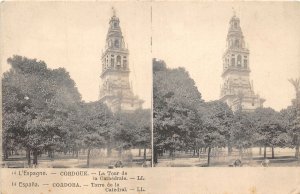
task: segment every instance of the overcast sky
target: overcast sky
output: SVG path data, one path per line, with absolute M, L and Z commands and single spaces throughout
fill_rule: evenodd
M 7 2 L 2 6 L 1 29 L 1 39 L 3 47 L 1 49 L 1 60 L 2 70 L 6 71 L 9 67 L 6 62 L 6 58 L 16 54 L 45 61 L 50 68 L 65 67 L 75 81 L 84 101 L 94 101 L 98 99 L 101 68 L 101 53 L 105 46 L 105 40 L 109 25 L 109 20 L 112 15 L 112 6 L 115 7 L 117 16 L 120 18 L 120 25 L 126 42 L 130 51 L 129 60 L 131 73 L 130 77 L 134 89 L 134 93 L 144 100 L 145 100 L 144 107 L 147 108 L 151 107 L 151 94 L 152 82 L 150 42 L 151 38 L 150 11 L 149 3 L 116 3 L 94 2 L 55 2 L 33 3 Z
M 233 16 L 233 7 L 240 20 L 246 43 L 250 51 L 250 58 L 249 63 L 251 70 L 250 78 L 254 82 L 254 91 L 266 99 L 265 106 L 279 110 L 288 106 L 295 95 L 293 88 L 288 81 L 289 78 L 295 78 L 300 76 L 300 3 L 294 3 L 267 2 L 263 3 L 251 2 L 236 3 L 230 2 L 151 2 L 121 2 L 117 3 L 97 2 L 55 2 L 33 3 L 5 2 L 1 12 L 1 61 L 2 71 L 6 71 L 9 67 L 5 60 L 14 54 L 22 55 L 31 58 L 35 58 L 45 61 L 50 68 L 65 67 L 75 81 L 84 101 L 93 101 L 98 99 L 101 67 L 101 50 L 104 49 L 109 20 L 112 14 L 111 7 L 114 6 L 120 19 L 122 31 L 130 52 L 129 60 L 134 93 L 147 102 L 143 106 L 149 108 L 151 104 L 151 90 L 152 86 L 151 57 L 164 59 L 169 67 L 185 67 L 190 73 L 203 97 L 206 101 L 219 99 L 222 67 L 222 57 L 225 47 L 230 18 Z M 152 55 L 150 41 L 152 35 Z M 152 7 L 152 24 L 151 21 L 151 5 Z
M 197 86 L 203 97 L 206 101 L 219 99 L 220 92 L 222 65 L 222 57 L 226 44 L 226 38 L 229 26 L 230 19 L 233 15 L 233 7 L 240 20 L 242 30 L 245 37 L 245 41 L 250 51 L 250 58 L 249 63 L 251 71 L 250 77 L 253 82 L 255 92 L 266 99 L 265 106 L 279 110 L 286 107 L 291 104 L 291 99 L 295 97 L 294 89 L 288 81 L 289 78 L 295 78 L 300 76 L 300 3 L 269 3 L 246 2 L 242 3 L 222 2 L 201 3 L 197 2 L 184 3 L 180 2 L 161 2 L 153 4 L 153 55 L 164 60 L 169 67 L 184 67 L 189 71 L 190 75 L 195 81 Z

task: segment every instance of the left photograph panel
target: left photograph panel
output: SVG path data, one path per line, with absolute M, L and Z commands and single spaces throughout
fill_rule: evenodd
M 151 147 L 151 120 L 152 116 L 151 105 L 152 76 L 151 43 L 151 23 L 150 4 L 146 2 L 42 2 L 6 2 L 1 8 L 1 29 L 0 40 L 2 95 L 2 158 L 1 167 L 6 168 L 104 168 L 109 169 L 127 167 L 151 167 L 152 154 Z

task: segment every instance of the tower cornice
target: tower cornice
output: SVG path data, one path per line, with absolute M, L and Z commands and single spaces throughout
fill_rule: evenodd
M 241 73 L 245 73 L 249 74 L 251 72 L 249 68 L 245 69 L 247 68 L 235 67 L 230 67 L 228 68 L 224 70 L 223 69 L 222 76 L 223 77 L 224 77 L 229 73 L 237 72 Z
M 227 48 L 223 54 L 223 58 L 224 57 L 229 53 L 234 53 L 245 54 L 249 55 L 250 53 L 249 49 L 245 48 L 228 48 L 228 50 Z
M 114 69 L 110 68 L 105 70 L 101 73 L 100 78 L 102 78 L 106 75 L 104 74 L 111 73 L 126 74 L 128 74 L 130 73 L 130 70 L 128 69 Z
M 107 48 L 102 54 L 101 58 L 102 56 L 102 58 L 106 56 L 108 54 L 106 53 L 119 54 L 123 54 L 127 55 L 129 54 L 129 50 L 127 48 L 121 49 Z

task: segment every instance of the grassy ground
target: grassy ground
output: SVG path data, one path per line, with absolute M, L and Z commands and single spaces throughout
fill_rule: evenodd
M 175 158 L 171 158 L 166 154 L 158 159 L 158 164 L 155 165 L 158 167 L 202 167 L 207 165 L 207 154 L 202 154 L 200 158 L 192 155 L 188 153 L 181 152 L 176 154 Z M 264 159 L 263 156 L 259 154 L 259 148 L 254 148 L 252 151 L 252 157 L 247 156 L 241 158 L 237 153 L 233 153 L 233 155 L 229 157 L 226 152 L 220 152 L 223 154 L 217 154 L 211 157 L 211 162 L 210 166 L 215 167 L 227 167 L 231 164 L 237 159 L 241 159 L 243 166 L 254 167 L 261 167 L 261 164 Z M 268 167 L 289 167 L 300 166 L 300 160 L 298 160 L 294 157 L 295 151 L 292 149 L 283 149 L 277 148 L 279 149 L 275 149 L 275 157 L 273 160 L 271 157 L 271 151 L 269 148 L 267 151 L 267 157 L 270 162 Z
M 118 161 L 122 161 L 123 167 L 142 167 L 144 162 L 143 151 L 140 157 L 138 151 L 139 150 L 135 149 L 130 151 L 124 152 L 120 158 L 117 151 L 113 151 L 112 155 L 109 157 L 106 156 L 105 151 L 101 150 L 96 150 L 91 153 L 90 160 L 90 168 L 108 168 L 108 166 L 113 165 Z M 87 155 L 83 153 L 79 154 L 78 158 L 77 158 L 71 154 L 55 153 L 54 158 L 50 158 L 44 154 L 38 157 L 38 168 L 87 168 Z M 20 153 L 19 155 L 10 156 L 8 160 L 2 162 L 2 167 L 17 168 L 28 168 L 27 161 L 24 153 Z M 146 155 L 147 161 L 151 161 L 151 150 L 147 150 Z

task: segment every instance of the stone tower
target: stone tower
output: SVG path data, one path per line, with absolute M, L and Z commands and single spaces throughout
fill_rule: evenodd
M 132 111 L 142 108 L 143 100 L 141 100 L 136 96 L 134 96 L 130 83 L 129 79 L 129 75 L 130 71 L 128 58 L 129 54 L 128 48 L 126 47 L 120 26 L 120 21 L 116 14 L 113 8 L 113 15 L 110 19 L 109 23 L 109 27 L 106 39 L 105 51 L 102 54 L 101 60 L 102 64 L 102 72 L 100 76 L 101 80 L 99 99 L 103 102 L 108 105 L 113 112 L 122 111 Z
M 258 107 L 262 107 L 265 100 L 259 97 L 259 95 L 255 94 L 253 89 L 253 85 L 250 81 L 249 52 L 248 48 L 246 48 L 243 34 L 240 25 L 240 19 L 234 15 L 229 22 L 229 30 L 227 36 L 227 44 L 225 52 L 223 55 L 223 70 L 222 75 L 223 83 L 221 87 L 221 100 L 226 103 L 231 107 L 233 111 L 241 110 L 246 111 L 252 111 Z

